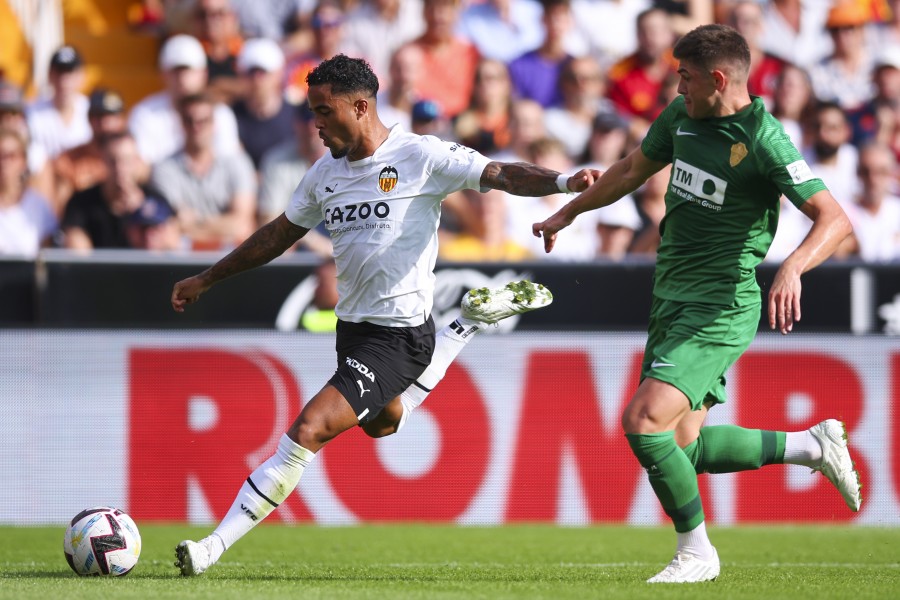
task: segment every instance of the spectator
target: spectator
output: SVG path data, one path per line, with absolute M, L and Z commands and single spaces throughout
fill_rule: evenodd
M 307 51 L 300 52 L 290 58 L 286 68 L 286 96 L 291 103 L 298 104 L 306 100 L 307 89 L 306 78 L 309 72 L 324 60 L 341 53 L 353 56 L 359 55 L 359 51 L 346 43 L 344 39 L 344 28 L 345 14 L 343 8 L 334 0 L 321 0 L 313 11 L 310 24 L 313 36 L 312 45 Z
M 457 34 L 474 45 L 481 56 L 506 63 L 523 54 L 538 47 L 544 37 L 541 21 L 542 6 L 535 0 L 486 0 L 476 3 L 469 3 L 461 12 L 457 29 Z
M 26 259 L 35 259 L 40 248 L 47 245 L 57 228 L 57 220 L 47 200 L 27 185 L 26 179 L 27 169 L 27 142 L 20 133 L 11 129 L 0 128 L 0 256 L 14 256 Z
M 389 127 L 395 124 L 399 124 L 407 131 L 411 131 L 411 113 L 413 105 L 420 100 L 417 90 L 419 78 L 422 76 L 424 56 L 421 47 L 414 45 L 406 45 L 395 51 L 391 57 L 389 71 L 390 80 L 386 90 L 381 92 L 378 100 L 379 114 L 384 124 Z
M 49 82 L 52 93 L 51 97 L 39 100 L 27 108 L 26 113 L 31 140 L 42 148 L 47 160 L 52 159 L 68 149 L 89 141 L 92 135 L 88 119 L 88 98 L 80 92 L 85 82 L 84 64 L 81 56 L 73 46 L 62 46 L 51 57 L 49 67 Z
M 432 135 L 446 140 L 454 139 L 450 124 L 443 114 L 440 106 L 437 102 L 430 100 L 420 100 L 413 105 L 411 113 L 411 131 L 419 135 Z
M 237 16 L 241 32 L 245 38 L 263 37 L 277 41 L 281 41 L 291 32 L 293 24 L 310 3 L 304 0 L 268 0 L 264 2 L 257 0 L 230 0 L 233 10 Z
M 244 42 L 238 30 L 238 22 L 229 0 L 195 0 L 196 4 L 193 11 L 194 34 L 203 46 L 207 59 L 208 91 L 222 102 L 230 103 L 243 94 L 243 88 L 238 77 L 237 58 Z
M 699 26 L 714 23 L 714 0 L 653 0 L 654 7 L 662 9 L 669 15 L 673 30 L 678 38 Z
M 292 140 L 293 109 L 285 100 L 282 91 L 282 82 L 284 74 L 284 57 L 281 49 L 274 41 L 262 38 L 248 40 L 244 45 L 239 55 L 237 65 L 246 90 L 245 97 L 234 104 L 232 108 L 237 121 L 240 141 L 257 169 L 265 152 L 283 142 Z
M 332 258 L 325 261 L 317 267 L 314 273 L 315 281 L 311 302 L 302 313 L 300 320 L 300 327 L 307 331 L 318 333 L 330 333 L 335 331 L 338 320 L 334 310 L 338 300 L 336 264 Z
M 864 26 L 869 22 L 868 11 L 856 2 L 852 1 L 838 4 L 829 11 L 826 25 L 833 42 L 833 54 L 809 68 L 815 96 L 820 100 L 835 102 L 847 111 L 860 108 L 862 104 L 871 98 L 874 92 L 872 81 L 873 57 L 866 45 Z
M 184 97 L 204 92 L 207 81 L 207 59 L 199 40 L 190 36 L 182 34 L 171 37 L 163 46 L 159 58 L 159 68 L 165 83 L 165 90 L 145 98 L 132 109 L 129 120 L 129 128 L 136 140 L 141 156 L 146 163 L 152 166 L 179 151 L 184 145 L 184 131 L 176 106 Z M 215 144 L 217 151 L 223 155 L 240 151 L 240 145 L 235 117 L 228 105 L 216 103 L 214 113 L 214 126 Z
M 543 9 L 542 22 L 546 33 L 540 46 L 521 55 L 510 62 L 509 71 L 516 97 L 535 100 L 545 108 L 560 104 L 562 100 L 558 85 L 564 64 L 573 57 L 565 50 L 565 38 L 572 28 L 572 17 L 570 0 L 542 0 Z
M 553 253 L 545 253 L 542 239 L 535 237 L 532 232 L 532 225 L 552 214 L 572 198 L 566 194 L 555 194 L 549 196 L 529 198 L 508 198 L 509 204 L 507 212 L 507 231 L 510 238 L 527 249 L 537 259 L 543 261 L 592 261 L 598 256 L 600 249 L 599 219 L 594 211 L 582 214 L 570 227 L 574 229 L 571 241 L 560 235 Z M 573 163 L 566 152 L 566 148 L 560 141 L 550 138 L 544 138 L 535 141 L 529 146 L 527 160 L 544 167 L 564 172 L 573 172 Z
M 125 232 L 129 247 L 135 249 L 148 250 L 156 252 L 182 250 L 182 238 L 177 216 L 169 204 L 160 196 L 148 195 L 139 209 L 130 215 L 125 221 Z
M 614 260 L 622 260 L 633 242 L 636 232 L 642 228 L 643 223 L 632 195 L 625 195 L 621 200 L 610 205 L 597 209 L 597 219 L 600 238 L 599 255 Z M 629 122 L 615 112 L 603 112 L 596 116 L 593 123 L 591 135 L 582 165 L 576 168 L 591 168 L 603 171 L 623 157 L 628 149 L 629 140 Z
M 422 0 L 363 0 L 357 6 L 348 12 L 344 27 L 344 38 L 347 45 L 357 49 L 361 57 L 365 58 L 377 75 L 383 87 L 388 87 L 391 60 L 398 49 L 407 43 L 419 37 L 425 30 L 422 7 Z
M 529 144 L 548 135 L 544 120 L 544 111 L 542 106 L 533 100 L 519 99 L 512 102 L 510 111 L 509 130 L 510 142 L 507 147 L 491 156 L 495 160 L 501 162 L 522 162 L 527 160 Z
M 312 112 L 305 103 L 294 107 L 293 125 L 294 139 L 284 142 L 267 152 L 262 159 L 260 170 L 260 184 L 257 217 L 260 226 L 269 222 L 283 213 L 298 183 L 309 169 L 325 152 L 326 148 L 319 137 Z M 315 252 L 319 256 L 328 257 L 332 256 L 332 244 L 329 236 L 324 229 L 313 229 L 299 241 L 299 248 Z
M 533 258 L 531 252 L 509 235 L 506 223 L 507 215 L 507 206 L 506 193 L 500 190 L 490 189 L 483 193 L 479 193 L 472 190 L 465 190 L 461 193 L 480 222 L 481 226 L 476 232 L 465 231 L 453 237 L 442 237 L 439 247 L 439 258 L 444 261 L 459 262 L 478 262 L 482 261 L 513 262 Z
M 804 157 L 813 173 L 820 177 L 841 205 L 851 202 L 856 193 L 858 153 L 856 148 L 850 143 L 851 132 L 847 116 L 838 104 L 830 102 L 819 102 L 814 109 L 809 124 L 809 145 L 803 150 Z
M 140 183 L 144 167 L 140 158 L 134 138 L 128 133 L 121 132 L 108 135 L 102 140 L 100 147 L 107 167 L 108 175 L 104 180 L 89 188 L 76 192 L 66 206 L 62 220 L 62 246 L 69 249 L 88 250 L 95 248 L 132 248 L 127 232 L 129 218 L 148 201 L 165 202 L 155 190 Z
M 590 135 L 593 120 L 599 112 L 611 112 L 615 110 L 611 102 L 604 99 L 605 85 L 599 65 L 592 57 L 580 57 L 567 62 L 561 73 L 560 84 L 563 101 L 560 106 L 545 109 L 545 124 L 548 134 L 563 143 L 569 156 L 574 160 L 585 152 Z
M 506 66 L 503 62 L 492 59 L 481 59 L 476 70 L 475 82 L 469 107 L 456 117 L 454 127 L 455 137 L 462 143 L 484 154 L 493 154 L 509 145 L 509 123 L 512 94 L 511 84 Z
M 614 65 L 609 74 L 609 85 L 607 95 L 620 112 L 627 116 L 637 117 L 648 124 L 655 119 L 664 107 L 662 90 L 666 80 L 676 75 L 677 61 L 673 58 L 671 49 L 675 39 L 668 15 L 660 9 L 650 9 L 640 14 L 636 22 L 638 45 L 637 51 Z
M 765 51 L 783 60 L 807 69 L 829 55 L 833 49 L 832 41 L 825 31 L 825 24 L 831 3 L 823 1 L 791 0 L 771 0 L 765 5 L 763 35 L 761 45 Z
M 475 46 L 454 34 L 459 15 L 460 0 L 424 0 L 423 13 L 426 26 L 425 33 L 410 44 L 422 49 L 423 57 L 423 70 L 416 91 L 420 98 L 438 100 L 447 118 L 453 118 L 467 107 L 471 97 L 479 55 Z
M 874 96 L 859 109 L 849 114 L 853 130 L 852 142 L 857 148 L 871 141 L 876 140 L 891 147 L 897 156 L 900 156 L 900 46 L 886 46 L 880 52 L 875 62 L 873 70 L 873 79 L 875 90 Z
M 600 170 L 605 170 L 625 155 L 630 148 L 629 123 L 624 117 L 614 112 L 602 112 L 597 114 L 593 121 L 591 135 L 581 162 L 586 165 L 590 165 Z
M 214 102 L 207 96 L 199 94 L 181 98 L 177 108 L 184 130 L 185 144 L 182 150 L 154 167 L 151 180 L 177 211 L 183 232 L 189 238 L 194 249 L 217 249 L 239 244 L 256 229 L 256 176 L 250 158 L 242 150 L 220 155 L 214 141 Z
M 124 132 L 127 128 L 124 112 L 124 102 L 118 94 L 110 90 L 98 89 L 91 93 L 89 100 L 89 121 L 92 131 L 92 139 L 86 143 L 66 151 L 53 161 L 55 192 L 53 198 L 54 208 L 57 214 L 61 215 L 67 202 L 75 192 L 89 188 L 107 179 L 109 172 L 102 147 L 103 141 L 108 136 Z M 145 168 L 139 180 L 146 181 L 150 172 Z
M 771 109 L 774 97 L 775 84 L 778 76 L 786 64 L 784 60 L 766 52 L 760 45 L 764 29 L 763 9 L 761 4 L 755 0 L 741 0 L 735 3 L 727 19 L 727 23 L 736 29 L 747 41 L 751 56 L 750 71 L 748 77 L 748 89 L 751 94 L 759 96 L 765 101 L 767 108 Z
M 629 254 L 655 255 L 661 241 L 661 234 L 660 227 L 666 211 L 665 196 L 668 189 L 671 172 L 671 163 L 646 180 L 644 184 L 635 191 L 633 195 L 641 224 L 635 233 L 631 244 L 628 250 Z
M 773 97 L 772 114 L 782 125 L 785 131 L 797 148 L 803 148 L 805 144 L 803 132 L 803 125 L 810 117 L 815 105 L 811 82 L 806 71 L 787 62 L 781 72 L 776 79 Z
M 49 164 L 43 147 L 35 143 L 31 138 L 28 123 L 25 114 L 25 104 L 21 90 L 16 86 L 8 82 L 0 81 L 0 129 L 9 129 L 15 131 L 27 144 L 27 175 L 29 186 L 38 191 L 42 196 L 49 198 L 53 196 L 54 192 L 52 171 Z
M 852 253 L 859 255 L 863 260 L 873 262 L 885 262 L 900 259 L 900 197 L 896 196 L 897 176 L 897 161 L 892 150 L 884 144 L 872 143 L 861 148 L 859 154 L 858 174 L 860 183 L 860 192 L 854 196 L 854 201 L 847 206 L 847 214 L 854 228 L 853 236 L 850 241 Z
M 633 25 L 640 13 L 652 7 L 652 0 L 572 0 L 572 9 L 575 27 L 573 33 L 567 40 L 567 50 L 574 56 L 592 56 L 603 68 L 604 72 L 614 63 L 635 51 L 637 47 L 636 31 Z

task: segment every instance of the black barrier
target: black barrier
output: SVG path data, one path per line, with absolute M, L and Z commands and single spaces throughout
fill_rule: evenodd
M 172 310 L 168 299 L 174 282 L 200 271 L 220 257 L 214 253 L 166 256 L 135 252 L 98 252 L 82 256 L 60 251 L 47 251 L 39 263 L 0 261 L 0 326 L 33 326 L 61 328 L 268 328 L 293 329 L 310 299 L 316 258 L 301 254 L 282 257 L 270 264 L 225 281 L 180 315 Z M 545 284 L 554 292 L 554 303 L 546 309 L 523 315 L 516 329 L 581 331 L 604 330 L 645 330 L 654 265 L 649 260 L 614 264 L 533 262 L 527 263 L 438 264 L 435 313 L 455 311 L 462 294 L 468 289 L 526 277 Z M 809 332 L 900 333 L 900 265 L 871 265 L 829 262 L 803 276 L 802 321 L 795 330 Z M 762 265 L 757 272 L 764 299 L 777 267 Z M 760 328 L 768 329 L 765 309 Z

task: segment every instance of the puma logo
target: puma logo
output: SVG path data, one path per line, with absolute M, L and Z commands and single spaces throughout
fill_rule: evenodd
M 362 381 L 358 379 L 357 382 L 360 388 L 360 398 L 362 398 L 366 392 L 370 392 L 372 390 L 364 388 Z

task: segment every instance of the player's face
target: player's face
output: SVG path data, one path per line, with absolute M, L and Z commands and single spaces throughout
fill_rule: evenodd
M 677 92 L 684 97 L 686 111 L 691 118 L 702 119 L 714 116 L 714 112 L 718 99 L 716 81 L 711 72 L 700 69 L 683 61 L 679 66 L 678 73 L 680 77 Z
M 308 94 L 309 105 L 315 116 L 314 121 L 320 137 L 334 158 L 343 158 L 359 145 L 361 135 L 360 112 L 357 107 L 358 101 L 354 101 L 352 97 L 347 95 L 331 95 L 331 85 L 321 85 L 319 86 L 310 86 Z

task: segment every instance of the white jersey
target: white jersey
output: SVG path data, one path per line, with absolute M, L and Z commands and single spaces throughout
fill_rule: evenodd
M 144 99 L 132 109 L 129 119 L 129 128 L 136 141 L 140 155 L 148 164 L 153 165 L 173 155 L 183 148 L 185 136 L 180 117 L 170 95 L 166 92 L 160 92 Z M 218 103 L 214 107 L 214 142 L 217 155 L 222 156 L 234 153 L 241 148 L 236 119 L 231 109 L 224 104 Z
M 380 325 L 409 327 L 424 324 L 433 307 L 434 269 L 438 249 L 437 232 L 440 219 L 440 205 L 447 194 L 464 189 L 478 189 L 481 176 L 490 159 L 465 146 L 431 137 L 412 134 L 395 125 L 385 141 L 372 156 L 358 161 L 335 159 L 328 153 L 313 165 L 295 191 L 285 214 L 292 223 L 310 230 L 323 221 L 332 238 L 337 272 L 339 300 L 334 312 L 342 321 L 369 322 Z
M 26 112 L 29 131 L 33 143 L 41 148 L 46 158 L 52 159 L 69 149 L 88 142 L 92 139 L 93 133 L 88 119 L 89 99 L 80 93 L 74 100 L 74 111 L 72 119 L 69 123 L 64 122 L 60 113 L 53 104 L 51 99 L 38 100 L 28 108 Z

